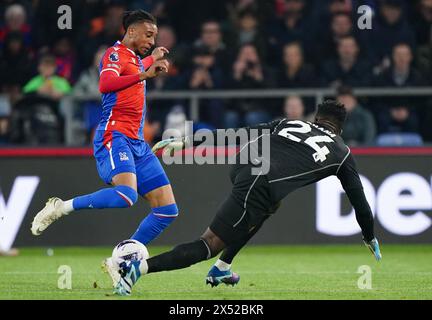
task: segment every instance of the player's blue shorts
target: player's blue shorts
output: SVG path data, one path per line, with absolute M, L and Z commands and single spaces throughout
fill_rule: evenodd
M 152 152 L 149 146 L 146 142 L 130 138 L 119 132 L 115 131 L 112 132 L 112 139 L 104 144 L 104 135 L 105 131 L 97 130 L 94 137 L 94 156 L 96 160 L 97 168 L 100 177 L 105 183 L 110 184 L 114 176 L 120 173 L 131 172 L 137 175 L 138 194 L 142 196 L 153 190 L 162 186 L 170 184 L 169 180 L 164 171 L 157 157 Z

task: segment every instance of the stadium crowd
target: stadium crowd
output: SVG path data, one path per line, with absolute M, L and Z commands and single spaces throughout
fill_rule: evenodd
M 169 48 L 170 72 L 147 83 L 148 90 L 186 90 L 296 88 L 337 87 L 337 98 L 347 106 L 349 115 L 343 136 L 350 145 L 400 144 L 417 145 L 432 141 L 432 95 L 412 98 L 358 98 L 353 93 L 352 88 L 365 87 L 423 87 L 432 85 L 432 0 L 205 0 L 135 0 L 125 1 L 73 0 L 3 0 L 0 5 L 0 144 L 21 144 L 32 145 L 64 143 L 63 129 L 64 121 L 59 102 L 67 95 L 80 96 L 80 106 L 74 110 L 74 117 L 81 120 L 87 139 L 82 143 L 89 143 L 101 112 L 98 87 L 98 66 L 105 49 L 123 37 L 122 16 L 125 10 L 142 9 L 149 11 L 158 19 L 159 30 L 157 45 Z M 209 99 L 200 101 L 200 127 L 237 127 L 271 120 L 283 115 L 295 119 L 310 119 L 314 108 L 314 99 L 290 96 L 285 99 Z M 187 100 L 150 100 L 146 136 L 149 141 L 160 135 L 163 130 L 188 117 Z M 373 9 L 372 29 L 359 30 L 357 8 L 364 3 Z M 59 16 L 58 7 L 65 4 L 72 8 L 72 29 L 61 30 L 56 26 Z

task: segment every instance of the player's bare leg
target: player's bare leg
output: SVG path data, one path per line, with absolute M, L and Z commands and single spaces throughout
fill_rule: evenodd
M 171 185 L 166 185 L 161 187 L 160 187 L 151 191 L 144 196 L 145 198 L 149 203 L 152 208 L 155 207 L 159 207 L 169 205 L 175 203 L 175 200 Z
M 125 173 L 121 173 L 116 175 L 112 178 L 112 185 L 117 186 L 124 185 L 122 186 L 127 186 L 137 191 L 137 179 L 135 173 L 126 172 Z

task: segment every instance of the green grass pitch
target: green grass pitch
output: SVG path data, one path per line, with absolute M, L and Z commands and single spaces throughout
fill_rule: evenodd
M 240 284 L 234 287 L 221 286 L 214 288 L 205 285 L 204 280 L 207 272 L 213 260 L 204 262 L 182 270 L 153 274 L 142 277 L 134 289 L 133 296 L 127 298 L 113 296 L 108 277 L 100 271 L 100 261 L 111 252 L 110 248 L 54 248 L 53 256 L 48 256 L 46 248 L 21 249 L 21 255 L 17 257 L 0 257 L 0 299 L 205 299 L 275 299 L 279 300 L 292 299 L 432 299 L 432 245 L 382 245 L 383 260 L 377 263 L 365 247 L 360 245 L 316 246 L 249 246 L 242 251 L 234 262 L 234 268 L 241 276 Z M 70 266 L 72 273 L 72 290 L 58 290 L 58 268 L 62 265 Z M 356 272 L 361 265 L 369 265 L 372 271 L 372 289 L 358 289 L 358 279 L 362 275 Z M 150 254 L 154 255 L 168 248 L 149 247 Z

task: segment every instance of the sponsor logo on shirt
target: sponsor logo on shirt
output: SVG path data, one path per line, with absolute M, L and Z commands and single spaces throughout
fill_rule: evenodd
M 107 64 L 107 67 L 111 67 L 115 68 L 120 69 L 120 66 L 116 64 Z

